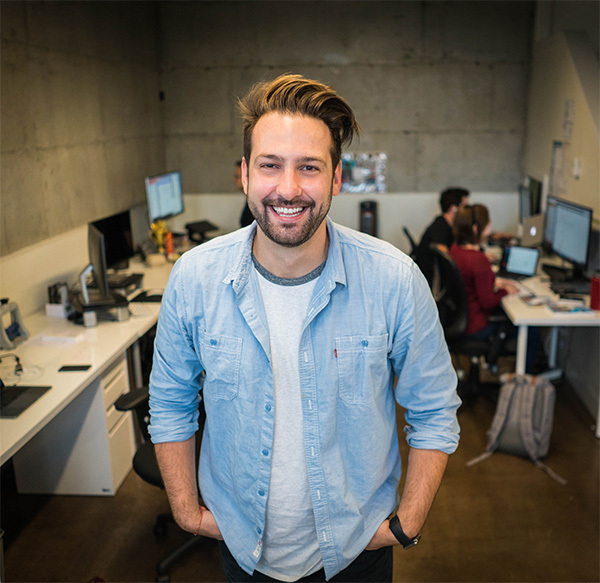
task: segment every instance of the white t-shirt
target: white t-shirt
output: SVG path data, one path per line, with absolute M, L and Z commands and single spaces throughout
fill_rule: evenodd
M 309 486 L 304 447 L 303 422 L 298 359 L 300 340 L 309 304 L 318 276 L 324 265 L 306 276 L 297 280 L 287 280 L 275 277 L 267 272 L 255 261 L 261 293 L 268 321 L 274 382 L 274 432 L 272 452 L 270 485 L 268 494 L 262 555 L 256 567 L 258 571 L 270 577 L 285 581 L 294 581 L 323 567 L 316 531 Z

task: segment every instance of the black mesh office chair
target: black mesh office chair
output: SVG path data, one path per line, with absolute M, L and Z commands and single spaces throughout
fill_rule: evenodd
M 480 378 L 480 360 L 483 355 L 487 366 L 492 371 L 496 370 L 498 359 L 500 355 L 513 353 L 512 347 L 506 342 L 506 332 L 501 326 L 499 334 L 490 340 L 479 340 L 465 339 L 464 334 L 468 319 L 468 303 L 466 290 L 462 276 L 456 264 L 449 254 L 432 244 L 430 248 L 434 257 L 434 275 L 432 285 L 432 293 L 437 305 L 441 322 L 449 349 L 455 356 L 464 355 L 469 358 L 470 364 L 468 375 L 466 379 L 462 378 L 458 389 L 461 397 L 469 398 L 481 393 L 487 394 L 494 393 L 498 388 L 498 383 L 481 383 Z M 509 319 L 504 314 L 500 314 L 492 318 L 510 327 Z
M 150 440 L 148 431 L 149 415 L 148 397 L 149 397 L 147 386 L 123 394 L 115 403 L 115 408 L 120 411 L 134 411 L 143 440 L 134 455 L 133 462 L 133 469 L 144 481 L 157 487 L 164 489 L 163 483 L 153 445 Z M 201 536 L 194 536 L 190 534 L 183 544 L 179 545 L 159 562 L 156 567 L 156 581 L 160 583 L 166 583 L 170 581 L 168 571 L 172 564 L 198 544 L 202 544 L 214 540 Z M 153 531 L 156 536 L 163 536 L 166 532 L 169 524 L 175 522 L 172 513 L 164 513 L 157 516 Z M 201 400 L 200 406 L 199 429 L 196 435 L 196 460 L 198 457 L 202 433 L 204 427 L 205 417 L 204 407 Z
M 410 245 L 410 254 L 409 252 L 410 257 L 414 259 L 417 246 L 415 241 L 410 232 L 406 226 L 403 226 L 403 231 Z

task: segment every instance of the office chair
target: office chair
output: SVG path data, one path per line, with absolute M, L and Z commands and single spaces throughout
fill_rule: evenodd
M 434 257 L 434 275 L 432 285 L 432 293 L 437 305 L 440 319 L 450 352 L 456 356 L 463 355 L 469 357 L 470 365 L 467 379 L 460 378 L 458 390 L 461 397 L 471 398 L 479 393 L 495 395 L 499 387 L 498 383 L 481 383 L 480 378 L 480 359 L 484 357 L 487 368 L 496 372 L 498 359 L 501 355 L 513 353 L 513 349 L 506 340 L 506 328 L 511 325 L 505 314 L 494 315 L 491 320 L 506 323 L 506 327 L 501 327 L 498 335 L 489 340 L 472 340 L 464 337 L 468 319 L 468 300 L 463 278 L 455 262 L 448 253 L 431 243 L 430 247 Z
M 417 246 L 415 241 L 411 234 L 406 226 L 403 226 L 403 231 L 410 244 L 410 254 L 409 252 L 410 257 L 414 259 Z
M 164 490 L 164 486 L 155 453 L 154 446 L 150 440 L 148 430 L 149 418 L 148 387 L 138 388 L 120 396 L 115 403 L 115 408 L 120 411 L 134 411 L 143 441 L 134 454 L 133 463 L 133 468 L 137 475 L 148 483 Z M 194 536 L 190 534 L 183 544 L 177 547 L 161 560 L 156 567 L 156 581 L 160 583 L 168 583 L 170 579 L 168 572 L 170 566 L 195 546 L 213 540 L 202 536 Z M 162 536 L 166 533 L 169 523 L 175 523 L 172 513 L 164 513 L 157 516 L 153 531 L 156 536 Z M 201 400 L 200 405 L 199 428 L 196 434 L 196 460 L 199 453 L 202 433 L 205 421 L 205 410 Z

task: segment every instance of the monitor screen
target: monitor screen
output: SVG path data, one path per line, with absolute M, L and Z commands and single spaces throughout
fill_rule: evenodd
M 109 297 L 109 286 L 107 273 L 104 235 L 91 222 L 88 226 L 88 247 L 89 261 L 93 268 L 93 277 L 100 293 L 105 297 Z
M 160 219 L 165 219 L 183 213 L 184 207 L 180 172 L 174 171 L 146 178 L 145 181 L 147 200 L 150 222 L 152 223 Z
M 560 257 L 570 262 L 583 271 L 587 265 L 592 222 L 593 212 L 591 208 L 557 198 L 555 198 L 554 216 L 553 220 L 554 226 L 552 233 L 552 251 Z
M 128 268 L 128 262 L 135 254 L 134 249 L 130 216 L 129 210 L 101 219 L 92 223 L 104 236 L 104 240 L 106 255 L 105 254 L 107 268 L 124 269 Z

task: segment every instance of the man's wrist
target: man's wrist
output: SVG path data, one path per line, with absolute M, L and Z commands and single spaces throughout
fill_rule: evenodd
M 409 537 L 404 531 L 400 523 L 397 513 L 394 513 L 389 520 L 389 527 L 396 540 L 402 545 L 404 549 L 408 549 L 416 545 L 420 541 L 421 535 L 420 533 L 413 537 Z

